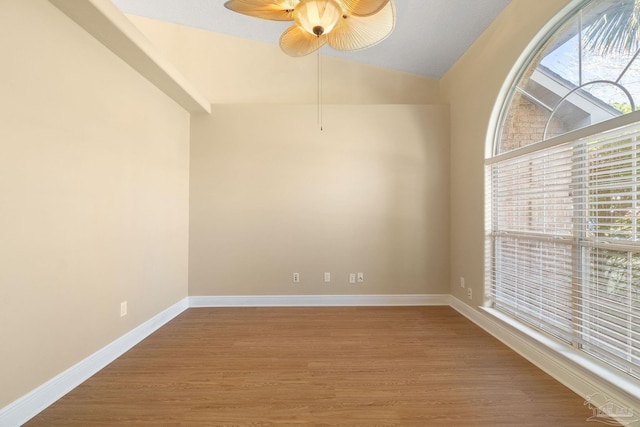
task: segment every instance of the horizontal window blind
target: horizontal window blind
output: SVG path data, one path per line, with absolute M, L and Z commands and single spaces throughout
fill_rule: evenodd
M 488 235 L 489 261 L 487 275 L 490 299 L 494 307 L 568 343 L 635 377 L 640 377 L 640 125 L 636 123 L 587 137 L 554 144 L 546 143 L 542 149 L 529 149 L 522 153 L 515 152 L 487 162 L 487 176 L 490 181 L 490 222 Z

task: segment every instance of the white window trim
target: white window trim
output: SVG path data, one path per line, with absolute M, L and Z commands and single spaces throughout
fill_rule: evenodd
M 640 421 L 640 381 L 606 364 L 584 352 L 537 330 L 495 309 L 486 306 L 480 307 L 478 311 L 453 297 L 452 307 L 460 312 L 541 369 L 581 396 L 586 398 L 595 393 L 601 393 L 634 411 L 636 422 Z M 568 20 L 577 9 L 587 4 L 590 0 L 573 0 L 568 3 L 556 16 L 543 27 L 516 62 L 505 79 L 505 83 L 498 94 L 490 118 L 485 144 L 485 166 L 519 156 L 635 123 L 640 122 L 640 111 L 634 112 L 564 134 L 539 143 L 496 155 L 504 117 L 506 113 L 505 102 L 512 97 L 516 84 L 533 58 L 551 34 Z M 491 198 L 485 195 L 486 240 L 491 232 Z M 597 405 L 603 405 L 607 402 L 594 400 Z M 485 185 L 486 191 L 490 191 L 490 185 Z M 625 426 L 626 420 L 619 420 Z M 489 285 L 485 279 L 485 289 Z
M 589 137 L 596 134 L 603 133 L 618 128 L 640 122 L 640 110 L 605 121 L 582 128 L 533 144 L 516 149 L 485 159 L 485 165 L 489 165 L 527 154 L 546 149 L 569 142 Z
M 477 325 L 578 395 L 586 400 L 593 398 L 591 402 L 599 407 L 605 407 L 608 399 L 633 411 L 635 419 L 640 420 L 640 382 L 622 373 L 603 364 L 598 360 L 564 343 L 538 331 L 494 309 L 479 306 L 479 311 L 453 297 L 450 305 Z M 622 425 L 628 425 L 628 420 L 618 419 Z
M 539 50 L 547 40 L 549 34 L 551 34 L 561 27 L 573 14 L 577 9 L 582 7 L 588 2 L 593 0 L 572 0 L 561 10 L 545 25 L 540 30 L 532 40 L 522 54 L 516 61 L 505 79 L 505 83 L 498 94 L 494 107 L 489 120 L 489 127 L 485 144 L 485 159 L 492 158 L 496 154 L 495 150 L 498 143 L 504 117 L 507 112 L 504 106 L 507 100 L 511 99 L 512 95 L 516 90 L 516 84 L 524 73 L 526 67 L 533 59 Z
M 490 277 L 485 278 L 485 292 L 487 303 L 483 310 L 520 332 L 532 338 L 540 345 L 545 346 L 584 369 L 588 370 L 605 381 L 609 381 L 629 394 L 634 399 L 640 401 L 640 381 L 593 357 L 581 350 L 574 348 L 563 342 L 536 330 L 525 323 L 498 310 L 490 307 Z M 640 111 L 636 111 L 605 122 L 598 123 L 545 141 L 508 152 L 484 161 L 487 166 L 503 161 L 537 152 L 570 142 L 586 138 L 630 125 L 640 123 Z M 491 224 L 491 213 L 487 212 L 487 224 L 485 238 L 487 242 L 491 240 L 493 235 Z M 493 253 L 487 253 L 487 260 L 492 259 Z M 489 207 L 491 195 L 486 195 Z M 487 192 L 491 191 L 490 186 L 487 186 Z

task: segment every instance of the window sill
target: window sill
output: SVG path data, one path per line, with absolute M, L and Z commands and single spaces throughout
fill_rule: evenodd
M 582 397 L 600 407 L 612 402 L 633 411 L 635 421 L 640 420 L 640 381 L 613 368 L 608 367 L 598 360 L 560 341 L 550 337 L 492 308 L 480 307 L 475 309 L 454 298 L 452 306 L 462 314 L 509 347 Z

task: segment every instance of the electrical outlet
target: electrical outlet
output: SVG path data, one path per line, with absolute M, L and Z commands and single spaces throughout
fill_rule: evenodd
M 122 301 L 120 305 L 120 317 L 123 317 L 127 315 L 127 301 Z
M 349 276 L 349 283 L 352 284 L 356 283 L 356 274 L 354 273 L 350 273 Z
M 325 283 L 329 283 L 331 280 L 331 273 L 329 272 L 324 272 L 324 281 Z
M 464 277 L 460 277 L 460 286 L 461 288 L 465 288 L 466 284 L 465 286 L 465 281 Z
M 296 272 L 294 272 L 293 275 L 293 282 L 295 283 L 299 283 L 300 281 L 300 274 Z
M 363 283 L 364 281 L 364 273 L 362 272 L 358 272 L 357 275 L 357 282 L 359 283 Z
M 472 297 L 472 288 L 468 288 L 467 291 L 467 295 L 468 299 L 470 299 L 471 301 Z

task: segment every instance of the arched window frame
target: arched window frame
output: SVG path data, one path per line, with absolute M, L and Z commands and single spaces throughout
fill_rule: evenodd
M 500 309 L 500 313 L 563 341 L 574 348 L 602 360 L 604 366 L 622 370 L 634 384 L 640 377 L 640 353 L 631 355 L 630 359 L 626 361 L 614 355 L 610 357 L 607 350 L 603 354 L 593 350 L 594 342 L 602 339 L 586 340 L 582 338 L 584 321 L 580 310 L 585 310 L 585 298 L 576 298 L 576 294 L 583 295 L 587 292 L 582 289 L 586 280 L 584 270 L 589 260 L 597 264 L 599 255 L 584 256 L 586 236 L 584 230 L 588 230 L 588 224 L 582 224 L 577 228 L 582 230 L 578 235 L 568 234 L 564 236 L 546 235 L 542 232 L 526 236 L 495 228 L 497 205 L 496 188 L 496 166 L 510 159 L 525 158 L 529 169 L 533 170 L 543 162 L 556 161 L 565 154 L 556 153 L 550 159 L 536 158 L 537 153 L 542 153 L 555 147 L 566 147 L 563 153 L 571 153 L 571 160 L 566 156 L 564 161 L 575 162 L 575 155 L 581 149 L 576 141 L 583 141 L 595 135 L 603 135 L 617 140 L 633 137 L 634 163 L 633 170 L 638 182 L 633 191 L 640 191 L 640 112 L 636 111 L 610 120 L 576 130 L 505 153 L 499 152 L 499 144 L 511 100 L 516 91 L 516 87 L 548 40 L 583 8 L 594 0 L 572 1 L 544 28 L 512 69 L 494 110 L 493 121 L 496 125 L 491 139 L 486 146 L 486 193 L 487 213 L 486 230 L 487 242 L 485 287 L 488 306 Z M 581 271 L 570 276 L 571 287 L 567 301 L 572 316 L 567 320 L 572 330 L 567 333 L 551 323 L 546 325 L 545 318 L 547 314 L 543 306 L 540 316 L 520 313 L 518 306 L 501 306 L 496 297 L 496 275 L 500 274 L 500 254 L 496 239 L 513 237 L 548 243 L 552 246 L 556 244 L 553 240 L 557 239 L 570 250 L 565 250 L 566 261 L 572 264 L 572 271 L 578 264 Z M 612 250 L 640 256 L 640 241 L 637 236 L 628 246 L 615 242 Z M 599 238 L 590 240 L 592 244 L 586 244 L 588 250 L 612 251 L 605 246 L 612 243 Z M 640 280 L 640 269 L 637 273 L 630 257 L 629 266 L 629 281 Z M 632 348 L 640 343 L 640 332 L 629 338 L 629 347 Z M 568 188 L 576 189 L 571 182 L 574 169 L 568 168 L 564 173 L 568 174 Z M 585 211 L 589 210 L 588 196 L 581 195 Z M 551 291 L 552 287 L 540 286 L 540 294 Z M 547 280 L 543 273 L 536 280 L 542 284 Z M 640 310 L 637 317 L 630 318 L 630 326 L 640 317 Z M 596 307 L 602 300 L 595 300 L 589 307 Z M 553 299 L 542 299 L 539 305 L 544 305 Z M 640 229 L 640 218 L 634 226 Z M 518 274 L 532 274 L 529 270 Z M 578 196 L 571 194 L 574 202 Z

